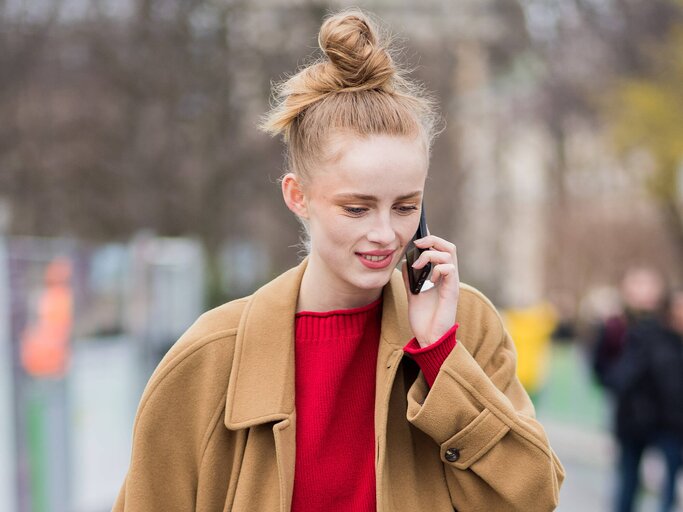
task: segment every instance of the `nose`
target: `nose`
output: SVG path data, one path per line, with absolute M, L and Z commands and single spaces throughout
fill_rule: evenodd
M 367 235 L 368 240 L 375 243 L 380 246 L 385 247 L 391 245 L 396 238 L 396 233 L 391 221 L 391 214 L 384 214 L 380 213 L 375 218 L 373 225 Z

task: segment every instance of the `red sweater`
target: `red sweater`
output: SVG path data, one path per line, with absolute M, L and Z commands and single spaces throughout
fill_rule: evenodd
M 302 311 L 296 314 L 295 324 L 296 438 L 296 456 L 294 489 L 291 511 L 298 512 L 341 510 L 352 512 L 374 512 L 376 508 L 375 499 L 375 466 L 374 411 L 376 364 L 382 312 L 382 297 L 376 301 L 363 307 L 325 312 Z M 444 360 L 455 345 L 456 324 L 439 340 L 423 350 L 414 338 L 403 349 L 417 361 L 431 386 Z

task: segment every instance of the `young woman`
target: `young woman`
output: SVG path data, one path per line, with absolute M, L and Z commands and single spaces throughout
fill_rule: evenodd
M 272 134 L 282 134 L 287 145 L 289 171 L 281 180 L 285 203 L 305 227 L 309 252 L 302 262 L 250 295 L 205 313 L 170 350 L 149 381 L 137 412 L 130 469 L 113 510 L 258 512 L 265 511 L 547 511 L 555 508 L 564 472 L 515 373 L 515 348 L 493 306 L 480 292 L 459 282 L 455 245 L 432 233 L 414 243 L 425 251 L 413 265 L 418 269 L 431 262 L 433 286 L 414 296 L 408 289 L 406 263 L 395 269 L 418 226 L 436 116 L 432 102 L 400 73 L 367 14 L 354 10 L 330 16 L 321 27 L 318 41 L 325 56 L 284 82 L 278 90 L 280 101 L 262 124 Z

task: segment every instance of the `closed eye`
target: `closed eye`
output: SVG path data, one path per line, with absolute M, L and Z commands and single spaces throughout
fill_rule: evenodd
M 368 208 L 360 207 L 354 207 L 342 206 L 343 210 L 348 213 L 357 216 L 359 216 L 368 211 Z M 397 211 L 402 214 L 409 214 L 413 212 L 418 210 L 418 206 L 411 205 L 409 206 L 400 206 L 396 207 Z
M 363 213 L 368 210 L 367 208 L 355 207 L 348 207 L 344 206 L 343 209 L 348 213 L 355 215 L 359 215 Z
M 410 213 L 413 211 L 415 211 L 419 209 L 415 206 L 402 206 L 397 209 L 403 213 Z

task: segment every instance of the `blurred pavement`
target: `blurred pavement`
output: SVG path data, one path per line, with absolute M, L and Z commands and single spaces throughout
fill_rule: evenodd
M 601 430 L 574 425 L 569 425 L 562 422 L 546 419 L 539 415 L 549 437 L 553 448 L 558 455 L 566 470 L 566 478 L 561 490 L 559 512 L 609 512 L 614 488 L 613 461 L 616 451 L 614 444 L 609 433 Z M 664 469 L 657 452 L 649 451 L 645 456 L 641 470 L 641 484 L 644 488 L 641 494 L 640 508 L 635 508 L 639 512 L 657 512 L 658 500 L 657 494 L 663 475 Z M 678 484 L 679 503 L 676 512 L 683 512 L 683 474 L 680 474 Z

